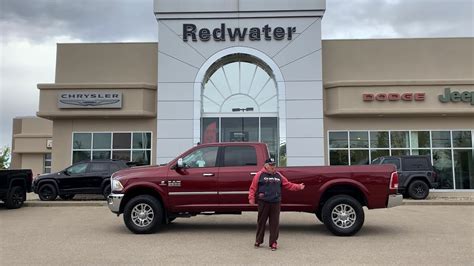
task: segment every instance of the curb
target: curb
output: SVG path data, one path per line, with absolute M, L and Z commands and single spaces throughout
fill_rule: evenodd
M 416 206 L 474 206 L 474 200 L 403 200 L 403 204 L 401 205 Z

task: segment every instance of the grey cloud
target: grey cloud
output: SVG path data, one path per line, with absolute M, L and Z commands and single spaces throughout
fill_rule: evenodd
M 329 39 L 336 38 L 390 38 L 435 37 L 470 37 L 474 36 L 474 1 L 470 0 L 382 0 L 358 0 L 354 1 L 334 0 L 328 0 L 326 13 L 323 20 L 323 38 Z
M 23 38 L 36 41 L 41 41 L 50 36 L 70 36 L 74 38 L 93 42 L 133 40 L 148 41 L 155 41 L 157 37 L 157 24 L 153 12 L 153 0 L 83 0 L 69 1 L 37 0 L 33 1 L 21 0 L 13 0 L 9 1 L 1 1 L 0 22 L 0 27 L 5 38 Z

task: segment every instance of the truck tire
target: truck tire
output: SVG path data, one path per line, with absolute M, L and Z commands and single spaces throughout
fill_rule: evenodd
M 315 213 L 316 216 L 318 220 L 322 223 L 324 223 L 322 219 L 322 213 L 321 213 L 322 211 L 320 207 Z
M 57 195 L 57 191 L 54 185 L 50 184 L 44 184 L 40 186 L 38 190 L 38 193 L 40 200 L 45 201 L 52 201 L 56 199 L 58 194 Z
M 363 209 L 361 203 L 354 198 L 348 195 L 337 195 L 330 198 L 324 205 L 322 209 L 322 219 L 327 229 L 335 235 L 340 236 L 349 236 L 353 235 L 358 232 L 361 228 L 364 222 L 365 217 Z
M 110 185 L 106 185 L 103 189 L 102 193 L 105 199 L 109 198 L 108 197 L 111 193 L 111 187 Z
M 74 198 L 75 194 L 62 194 L 64 195 L 59 195 L 59 197 L 63 200 L 70 200 Z
M 418 180 L 414 180 L 416 181 L 411 182 L 409 186 L 408 187 L 408 194 L 412 199 L 419 200 L 424 199 L 428 196 L 429 192 L 429 186 L 424 181 Z
M 141 195 L 133 198 L 125 204 L 124 213 L 124 222 L 128 229 L 134 233 L 139 234 L 147 234 L 152 233 L 158 230 L 163 220 L 163 209 L 161 204 L 155 197 L 148 195 Z
M 15 186 L 13 187 L 12 187 L 8 194 L 5 204 L 6 208 L 11 209 L 15 209 L 20 208 L 25 200 L 26 196 L 26 193 L 24 188 L 20 186 Z

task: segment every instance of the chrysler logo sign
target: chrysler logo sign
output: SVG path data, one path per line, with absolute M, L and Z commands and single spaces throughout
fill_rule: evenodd
M 113 108 L 118 109 L 122 108 L 122 93 L 114 91 L 101 92 L 91 91 L 84 91 L 72 91 L 62 92 L 58 94 L 58 108 L 64 109 L 65 108 L 74 108 L 78 109 L 83 108 L 87 109 L 100 108 L 106 108 L 110 109 Z

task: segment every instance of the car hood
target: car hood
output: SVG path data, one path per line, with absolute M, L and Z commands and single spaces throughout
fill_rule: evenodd
M 133 179 L 146 179 L 151 178 L 155 179 L 161 176 L 166 176 L 167 168 L 166 166 L 142 166 L 138 167 L 134 167 L 120 170 L 116 172 L 111 177 L 120 181 L 124 186 L 127 181 Z

